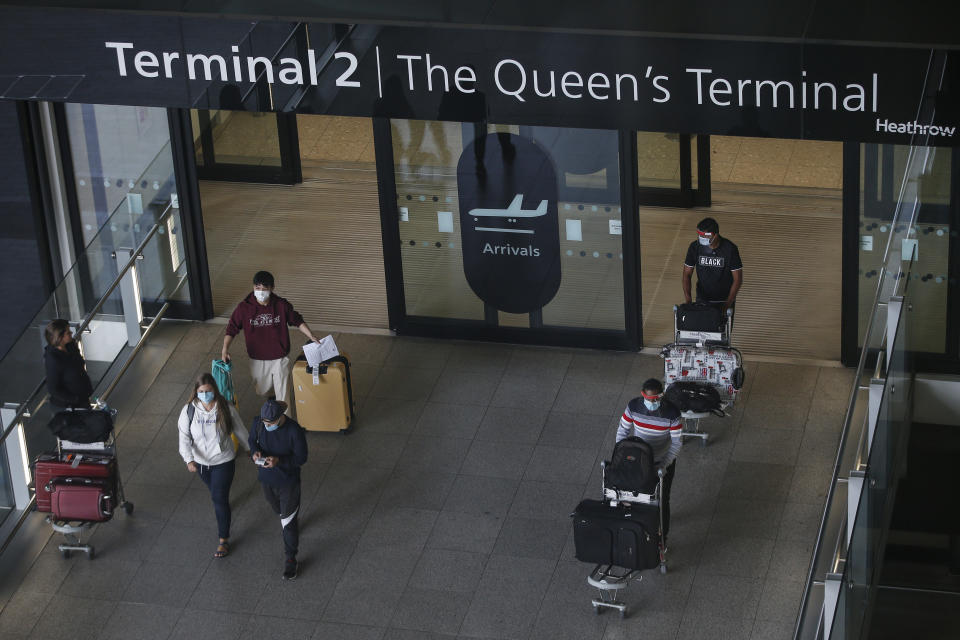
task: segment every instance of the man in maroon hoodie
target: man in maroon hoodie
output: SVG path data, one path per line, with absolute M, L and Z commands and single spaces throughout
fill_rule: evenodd
M 251 373 L 257 393 L 264 396 L 272 396 L 290 406 L 290 364 L 288 356 L 290 349 L 290 340 L 287 326 L 294 326 L 312 341 L 318 342 L 301 316 L 287 300 L 272 293 L 274 286 L 274 276 L 266 271 L 258 271 L 253 278 L 254 290 L 236 307 L 228 323 L 222 349 L 222 360 L 230 360 L 228 350 L 233 339 L 242 329 L 250 359 Z

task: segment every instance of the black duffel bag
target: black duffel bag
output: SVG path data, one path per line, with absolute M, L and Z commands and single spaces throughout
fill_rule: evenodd
M 59 439 L 82 443 L 90 443 L 107 441 L 114 427 L 112 415 L 107 411 L 96 409 L 73 409 L 57 412 L 48 423 L 48 427 Z
M 723 332 L 724 319 L 721 306 L 704 302 L 679 304 L 676 313 L 676 321 L 677 329 L 686 331 Z
M 718 416 L 726 416 L 721 408 L 722 402 L 718 390 L 710 385 L 689 381 L 679 381 L 670 385 L 665 392 L 665 399 L 682 411 L 689 411 L 697 413 L 712 413 Z

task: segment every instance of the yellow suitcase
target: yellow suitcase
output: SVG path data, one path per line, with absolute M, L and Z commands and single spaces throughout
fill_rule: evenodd
M 292 373 L 297 420 L 301 426 L 310 431 L 345 431 L 350 430 L 354 417 L 351 381 L 348 360 L 342 355 L 325 362 L 320 368 L 322 372 L 313 373 L 302 358 L 295 362 Z

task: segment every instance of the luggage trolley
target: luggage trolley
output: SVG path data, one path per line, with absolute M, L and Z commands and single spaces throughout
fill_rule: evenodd
M 599 614 L 606 608 L 616 609 L 623 619 L 628 613 L 626 603 L 619 599 L 619 592 L 626 588 L 632 580 L 643 580 L 640 571 L 658 566 L 661 573 L 667 572 L 666 548 L 663 542 L 663 516 L 661 506 L 663 483 L 663 471 L 658 469 L 651 493 L 651 480 L 636 481 L 631 477 L 631 470 L 617 468 L 615 448 L 614 462 L 601 461 L 603 502 L 583 501 L 574 516 L 589 520 L 590 514 L 578 513 L 585 504 L 590 502 L 609 514 L 611 510 L 624 522 L 631 520 L 631 516 L 636 516 L 635 521 L 656 528 L 656 556 L 651 562 L 637 568 L 620 566 L 610 562 L 597 563 L 587 578 L 588 585 L 598 590 L 598 597 L 591 600 L 594 613 Z M 575 540 L 578 544 L 577 555 L 579 559 L 590 560 L 591 549 L 580 549 L 581 538 L 575 522 Z M 643 554 L 639 545 L 628 553 L 630 561 L 639 563 Z M 650 507 L 655 508 L 656 514 L 651 519 Z M 582 546 L 591 546 L 589 542 L 597 542 L 592 540 Z M 635 442 L 640 438 L 628 438 Z
M 110 520 L 117 509 L 121 509 L 130 516 L 134 509 L 133 503 L 126 500 L 117 465 L 117 446 L 115 434 L 112 427 L 106 439 L 92 442 L 74 441 L 58 438 L 56 452 L 41 455 L 35 463 L 36 492 L 38 497 L 38 510 L 46 510 L 50 512 L 46 519 L 54 531 L 64 536 L 65 542 L 59 544 L 58 549 L 66 560 L 74 551 L 86 553 L 89 560 L 94 558 L 95 550 L 91 544 L 82 542 L 84 535 L 88 533 L 94 524 Z M 92 508 L 88 500 L 82 511 L 72 511 L 72 506 L 63 508 L 50 504 L 58 491 L 63 489 L 96 494 Z M 94 475 L 77 473 L 71 474 L 71 470 L 79 469 L 81 465 L 94 465 L 100 470 Z M 112 424 L 116 409 L 93 409 L 107 412 Z
M 700 429 L 700 420 L 713 415 L 723 417 L 726 410 L 733 406 L 744 381 L 741 353 L 730 345 L 732 330 L 732 310 L 728 309 L 724 317 L 715 306 L 701 304 L 674 306 L 675 318 L 675 341 L 663 347 L 660 354 L 664 361 L 664 375 L 665 391 L 676 382 L 692 383 L 707 393 L 715 390 L 721 403 L 716 411 L 698 411 L 680 406 L 681 415 L 684 420 L 684 437 L 700 438 L 702 446 L 706 445 L 709 435 Z

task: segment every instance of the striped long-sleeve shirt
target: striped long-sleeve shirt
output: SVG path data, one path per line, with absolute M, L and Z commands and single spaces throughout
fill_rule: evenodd
M 616 438 L 617 442 L 632 435 L 639 437 L 648 442 L 652 447 L 655 464 L 664 469 L 676 459 L 682 445 L 682 424 L 679 410 L 671 404 L 663 401 L 657 410 L 651 411 L 646 408 L 642 398 L 638 397 L 629 402 L 621 418 Z

